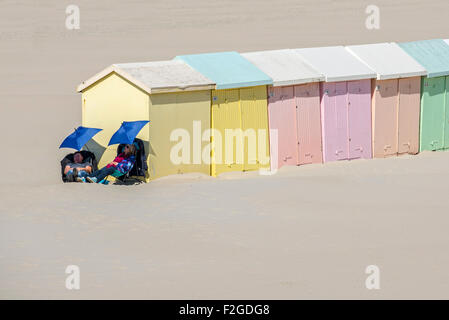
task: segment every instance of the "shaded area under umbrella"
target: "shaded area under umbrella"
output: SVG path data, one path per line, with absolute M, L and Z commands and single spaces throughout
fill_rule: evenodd
M 78 126 L 73 133 L 66 137 L 59 147 L 60 148 L 71 148 L 80 151 L 83 146 L 94 136 L 99 132 L 103 130 L 103 129 L 83 127 L 84 126 Z

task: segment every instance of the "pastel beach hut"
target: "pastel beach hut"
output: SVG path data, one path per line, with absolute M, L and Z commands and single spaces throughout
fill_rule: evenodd
M 438 39 L 433 40 L 428 40 L 403 43 L 399 43 L 399 46 L 427 70 L 427 77 L 422 77 L 421 84 L 421 100 L 420 135 L 420 151 L 427 150 L 431 151 L 445 149 L 449 148 L 449 50 L 449 46 L 445 41 Z
M 270 167 L 269 158 L 267 99 L 267 85 L 272 85 L 272 79 L 235 51 L 215 53 L 199 54 L 178 56 L 174 59 L 182 60 L 216 84 L 211 96 L 211 121 L 212 161 L 211 174 L 215 176 L 224 172 L 253 170 Z
M 372 119 L 373 157 L 379 158 L 406 153 L 415 154 L 419 152 L 420 93 L 421 77 L 427 74 L 425 68 L 418 63 L 406 53 L 395 43 L 378 43 L 374 44 L 348 46 L 345 48 L 377 73 L 377 78 L 372 80 Z
M 371 79 L 376 77 L 376 73 L 355 57 L 342 46 L 295 49 L 312 67 L 325 76 L 325 81 L 320 84 L 323 149 L 323 158 L 325 162 L 338 160 L 368 158 L 372 158 L 371 127 Z
M 210 129 L 210 97 L 211 91 L 215 86 L 214 82 L 181 61 L 160 61 L 153 62 L 114 64 L 79 85 L 77 91 L 82 93 L 82 126 L 94 127 L 104 129 L 94 139 L 94 143 L 89 146 L 100 160 L 99 167 L 103 166 L 114 159 L 117 145 L 108 147 L 108 142 L 112 135 L 120 126 L 123 121 L 150 120 L 151 122 L 142 129 L 137 137 L 143 140 L 145 145 L 149 170 L 147 180 L 178 173 L 198 172 L 210 175 L 210 162 L 195 161 L 194 155 L 188 152 L 188 159 L 179 159 L 179 153 L 172 154 L 175 147 L 180 141 L 173 139 L 172 134 L 176 130 L 183 130 L 187 137 L 187 148 L 193 148 L 194 144 L 199 144 L 197 148 L 205 147 L 210 142 L 202 142 L 200 137 L 194 136 L 202 133 L 194 132 L 194 122 L 203 130 Z
M 273 79 L 273 85 L 268 87 L 268 115 L 270 131 L 270 145 L 271 165 L 273 170 L 276 163 L 278 168 L 284 165 L 296 165 L 322 162 L 320 99 L 320 91 L 319 82 L 324 80 L 324 76 L 310 66 L 293 49 L 265 51 L 243 53 L 242 55 L 261 70 Z M 277 130 L 277 135 L 273 133 L 273 129 Z

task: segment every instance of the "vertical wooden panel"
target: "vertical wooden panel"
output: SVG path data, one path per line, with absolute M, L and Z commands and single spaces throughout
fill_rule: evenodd
M 413 77 L 409 78 L 399 79 L 399 99 L 398 122 L 398 153 L 400 154 L 404 153 L 417 154 L 419 151 L 419 129 L 420 107 L 420 97 L 421 77 Z
M 242 118 L 242 123 L 244 150 L 244 161 L 243 170 L 255 170 L 258 168 L 257 157 L 257 129 L 260 123 L 259 116 L 256 104 L 254 87 L 248 88 L 240 89 L 240 98 Z
M 321 102 L 322 126 L 323 142 L 323 157 L 325 162 L 330 161 L 348 159 L 348 139 L 347 98 L 347 91 L 346 82 L 332 82 L 330 83 L 321 83 L 321 93 L 322 97 Z
M 372 158 L 372 144 L 371 97 L 371 80 L 360 80 L 358 81 L 352 81 L 348 82 L 348 111 L 349 155 L 349 159 L 364 158 Z
M 267 97 L 266 86 L 258 86 L 254 87 L 244 88 L 240 89 L 240 95 L 242 127 L 243 132 L 254 132 L 257 140 L 253 141 L 245 136 L 244 139 L 244 152 L 245 158 L 243 170 L 256 170 L 260 168 L 269 168 L 269 159 L 265 165 L 259 157 L 261 155 L 269 157 L 269 147 L 268 116 Z M 264 150 L 259 150 L 259 145 L 264 147 Z M 259 130 L 263 130 L 263 134 L 259 134 Z M 263 144 L 258 142 L 263 139 Z
M 376 80 L 373 82 L 374 88 L 372 103 L 373 145 L 373 156 L 380 158 L 397 154 L 398 146 L 398 140 L 397 136 L 399 95 L 398 94 L 398 79 L 392 79 L 390 80 Z
M 444 149 L 448 149 L 449 147 L 449 77 L 448 75 L 445 79 L 445 91 L 446 89 L 445 96 L 445 115 L 444 134 Z
M 421 114 L 420 131 L 420 151 L 427 150 L 437 150 L 443 148 L 444 139 L 445 105 L 445 77 L 440 77 L 432 78 L 422 77 L 422 84 Z
M 319 88 L 319 83 L 310 83 L 302 85 L 295 86 L 295 94 L 297 113 L 297 125 L 298 147 L 298 164 L 318 163 L 322 163 L 321 126 L 321 120 Z
M 268 114 L 267 87 L 267 85 L 255 87 L 255 99 L 259 122 L 258 128 L 262 129 L 264 131 L 264 135 L 260 135 L 258 131 L 258 146 L 257 148 L 258 152 L 258 156 L 259 168 L 263 168 L 266 169 L 270 168 L 270 150 L 269 137 Z M 264 149 L 259 151 L 259 147 L 261 147 Z
M 337 112 L 336 113 L 337 135 L 339 143 L 338 142 L 338 147 L 336 150 L 337 160 L 341 160 L 348 159 L 349 138 L 349 134 L 348 127 L 349 129 L 348 108 L 348 91 L 347 82 L 336 82 L 336 92 L 335 96 L 336 102 L 335 104 Z
M 226 129 L 241 129 L 241 115 L 239 99 L 239 89 L 230 89 L 228 90 L 212 90 L 212 128 L 219 131 L 222 137 L 217 137 L 213 135 L 211 140 L 216 141 L 221 138 L 221 160 L 221 164 L 212 160 L 212 175 L 215 176 L 224 172 L 235 171 L 239 171 L 243 170 L 243 163 L 237 163 L 237 149 L 238 141 L 234 141 L 233 148 L 233 159 L 232 163 L 226 164 L 225 161 L 226 157 L 225 156 L 225 137 Z M 217 150 L 212 151 L 213 156 L 218 156 Z
M 285 87 L 270 87 L 268 90 L 268 115 L 270 134 L 270 156 L 272 166 L 275 162 L 273 158 L 277 153 L 277 169 L 284 165 L 298 165 L 297 147 L 296 116 L 296 107 L 294 97 L 294 86 L 287 86 Z M 271 130 L 276 129 L 278 132 L 277 151 L 274 150 L 276 147 L 271 135 Z

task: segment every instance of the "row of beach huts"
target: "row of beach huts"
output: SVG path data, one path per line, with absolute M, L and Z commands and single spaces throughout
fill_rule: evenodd
M 114 147 L 107 147 L 108 139 L 123 121 L 151 120 L 137 137 L 144 141 L 148 157 L 148 180 L 177 173 L 200 172 L 215 176 L 223 172 L 253 170 L 263 168 L 277 169 L 285 165 L 297 165 L 363 158 L 379 158 L 408 153 L 415 154 L 424 150 L 440 150 L 449 148 L 449 40 L 435 39 L 402 43 L 387 43 L 263 51 L 245 53 L 229 52 L 183 55 L 167 61 L 115 64 L 80 84 L 76 90 L 82 93 L 82 125 L 104 129 L 87 145 L 98 156 L 100 167 L 112 160 L 116 151 Z M 204 161 L 204 157 L 214 156 L 215 148 L 225 145 L 225 129 L 254 129 L 257 135 L 257 153 L 248 154 L 248 143 L 234 145 L 232 161 Z M 173 147 L 179 142 L 171 136 L 177 128 L 188 134 L 190 152 L 187 156 L 189 161 L 174 162 L 172 158 Z M 243 163 L 236 158 L 240 150 L 244 155 Z M 268 162 L 258 158 L 262 153 L 270 158 Z M 212 128 L 211 137 L 204 132 Z

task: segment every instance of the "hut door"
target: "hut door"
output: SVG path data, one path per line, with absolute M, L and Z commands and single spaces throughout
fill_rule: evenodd
M 268 139 L 269 135 L 268 128 L 268 121 L 267 98 L 266 86 L 253 87 L 240 89 L 242 129 L 243 131 L 244 153 L 244 163 L 243 170 L 256 170 L 260 168 L 269 166 L 269 144 Z M 267 161 L 263 161 L 260 156 L 267 158 Z M 259 132 L 260 128 L 263 132 Z M 259 148 L 263 148 L 263 150 L 259 150 Z
M 212 160 L 212 175 L 215 176 L 221 173 L 231 171 L 241 171 L 243 168 L 243 161 L 237 161 L 238 151 L 243 154 L 243 150 L 237 150 L 238 146 L 242 145 L 242 141 L 237 141 L 237 138 L 232 139 L 234 146 L 226 145 L 225 129 L 231 129 L 233 130 L 241 128 L 241 114 L 239 100 L 239 89 L 231 89 L 227 90 L 212 90 L 212 111 L 211 115 L 212 119 L 212 129 L 217 130 L 221 136 L 215 136 L 212 130 L 212 140 L 215 144 L 215 147 L 212 152 L 212 157 L 217 157 Z M 226 154 L 229 153 L 232 160 L 230 163 L 226 163 Z
M 319 87 L 319 83 L 311 83 L 309 84 L 295 86 L 296 113 L 297 119 L 298 153 L 298 164 L 318 163 L 322 162 L 321 137 L 321 121 L 320 108 Z
M 270 133 L 270 147 L 271 165 L 274 165 L 273 157 L 277 154 L 277 169 L 284 165 L 298 165 L 297 153 L 296 108 L 294 97 L 294 86 L 288 86 L 286 87 L 270 87 L 268 90 L 268 117 L 270 130 L 277 129 L 278 132 L 277 147 Z
M 421 77 L 409 78 L 399 79 L 399 99 L 398 122 L 398 154 L 407 153 L 416 154 L 419 150 L 419 129 L 420 107 L 420 95 Z
M 374 157 L 383 157 L 397 154 L 397 143 L 398 139 L 397 135 L 398 117 L 398 79 L 393 79 L 391 80 L 385 80 L 375 81 L 374 94 L 373 116 L 374 134 L 373 141 Z
M 321 106 L 323 114 L 322 122 L 323 128 L 323 139 L 324 161 L 331 161 L 347 159 L 348 157 L 348 138 L 347 107 L 347 91 L 346 82 L 321 83 L 322 97 Z
M 364 158 L 371 158 L 371 135 L 372 137 L 371 130 L 372 126 L 371 123 L 371 80 L 362 80 L 358 81 L 352 81 L 348 82 L 348 116 L 349 138 L 349 159 Z
M 444 147 L 445 149 L 449 148 L 449 76 L 447 76 L 445 80 L 445 85 L 446 83 L 445 90 L 445 115 L 444 134 Z
M 423 78 L 422 85 L 422 92 L 421 125 L 420 136 L 421 134 L 421 143 L 420 150 L 436 150 L 441 149 L 443 145 L 445 114 L 445 77 L 438 77 L 434 78 Z

